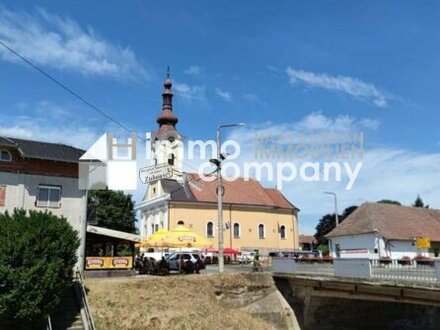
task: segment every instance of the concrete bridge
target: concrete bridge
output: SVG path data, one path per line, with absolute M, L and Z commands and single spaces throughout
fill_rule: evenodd
M 295 312 L 296 317 L 302 329 L 391 329 L 440 329 L 440 263 L 436 262 L 424 264 L 409 262 L 400 265 L 396 260 L 380 264 L 378 260 L 358 259 L 339 259 L 328 262 L 301 261 L 289 258 L 273 258 L 272 263 L 273 277 L 278 288 Z

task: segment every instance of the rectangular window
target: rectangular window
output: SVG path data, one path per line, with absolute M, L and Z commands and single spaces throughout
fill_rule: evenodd
M 5 150 L 0 150 L 0 161 L 2 161 L 11 162 L 12 160 L 12 156 L 10 152 Z
M 49 186 L 42 185 L 38 186 L 36 206 L 41 207 L 58 208 L 60 207 L 61 195 L 61 187 L 57 186 Z

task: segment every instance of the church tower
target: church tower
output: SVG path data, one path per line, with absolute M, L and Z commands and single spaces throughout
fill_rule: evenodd
M 177 130 L 176 126 L 178 119 L 173 112 L 172 101 L 173 96 L 172 91 L 172 82 L 170 79 L 169 69 L 168 68 L 167 77 L 164 82 L 164 91 L 162 95 L 162 110 L 156 121 L 159 125 L 158 130 L 151 135 L 151 147 L 152 165 L 168 164 L 172 166 L 173 170 L 173 174 L 172 179 L 178 180 L 182 180 L 182 173 L 183 169 L 182 165 L 183 155 L 183 138 Z M 150 184 L 148 194 L 149 199 L 157 197 L 164 193 L 159 180 Z

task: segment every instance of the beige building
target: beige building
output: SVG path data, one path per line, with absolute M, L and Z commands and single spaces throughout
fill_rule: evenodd
M 87 198 L 86 191 L 79 189 L 78 168 L 79 159 L 85 151 L 76 148 L 58 143 L 52 143 L 5 137 L 0 137 L 0 213 L 7 211 L 12 213 L 15 208 L 21 208 L 26 210 L 49 211 L 55 215 L 65 217 L 73 228 L 78 231 L 80 239 L 80 246 L 78 250 L 78 266 L 83 269 L 85 234 Z
M 168 78 L 164 84 L 165 90 L 163 94 L 163 109 L 157 120 L 159 127 L 158 131 L 152 135 L 152 152 L 153 164 L 169 163 L 173 168 L 173 177 L 157 181 L 150 184 L 143 200 L 137 207 L 141 214 L 141 237 L 145 238 L 162 228 L 171 230 L 180 223 L 213 242 L 213 247 L 217 247 L 218 231 L 216 187 L 216 182 L 208 182 L 201 179 L 197 174 L 182 172 L 183 149 L 183 143 L 173 143 L 184 141 L 176 127 L 178 120 L 172 111 L 172 103 L 171 82 Z M 299 245 L 298 238 L 298 209 L 284 197 L 280 191 L 262 187 L 258 181 L 239 179 L 232 181 L 223 180 L 225 191 L 223 198 L 223 216 L 224 246 L 242 250 L 259 248 L 265 251 L 281 249 L 297 249 Z M 163 144 L 164 139 L 172 143 L 168 144 Z

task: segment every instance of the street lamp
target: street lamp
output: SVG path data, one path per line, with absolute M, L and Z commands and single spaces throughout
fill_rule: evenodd
M 244 126 L 243 122 L 236 124 L 222 124 L 217 127 L 217 159 L 210 159 L 210 162 L 214 164 L 217 168 L 217 190 L 216 188 L 217 196 L 218 220 L 218 269 L 221 274 L 224 270 L 224 251 L 223 228 L 223 218 L 222 203 L 222 199 L 224 192 L 224 187 L 222 186 L 221 171 L 221 165 L 222 161 L 226 159 L 228 153 L 221 153 L 220 136 L 220 129 L 224 128 Z
M 329 192 L 325 191 L 322 193 L 332 195 L 334 196 L 334 198 L 335 212 L 336 226 L 340 225 L 339 224 L 338 210 L 337 205 L 337 197 L 336 193 L 332 192 Z

